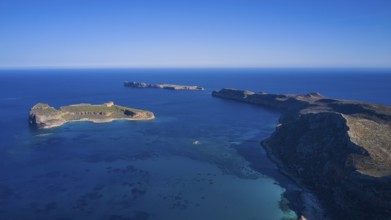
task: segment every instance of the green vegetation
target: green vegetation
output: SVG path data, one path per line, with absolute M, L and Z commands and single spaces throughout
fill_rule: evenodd
M 67 122 L 72 121 L 77 121 L 84 120 L 82 121 L 103 122 L 109 122 L 115 120 L 147 120 L 154 119 L 154 115 L 152 112 L 131 108 L 116 105 L 112 102 L 101 104 L 100 105 L 82 104 L 73 105 L 61 107 L 57 110 L 47 104 L 39 103 L 32 108 L 30 112 L 29 120 L 31 124 L 35 124 L 41 127 L 47 128 L 59 126 Z
M 43 103 L 39 103 L 35 105 L 32 110 L 33 110 L 38 113 L 50 115 L 54 115 L 58 113 L 58 111 L 52 107 L 47 104 Z
M 61 111 L 68 112 L 75 112 L 73 113 L 82 112 L 96 112 L 113 113 L 120 112 L 122 113 L 126 111 L 136 112 L 140 112 L 144 110 L 142 110 L 131 108 L 115 105 L 108 107 L 108 106 L 104 104 L 100 105 L 81 104 L 77 105 L 73 105 L 61 107 L 59 110 Z

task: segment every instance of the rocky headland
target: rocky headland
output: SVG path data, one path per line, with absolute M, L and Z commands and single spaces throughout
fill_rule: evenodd
M 216 97 L 254 104 L 279 111 L 281 115 L 278 126 L 273 134 L 261 143 L 269 155 L 280 167 L 281 171 L 292 177 L 301 185 L 315 194 L 327 212 L 325 216 L 312 217 L 314 213 L 306 213 L 306 210 L 301 210 L 303 216 L 311 219 L 391 219 L 391 106 L 372 104 L 356 101 L 338 100 L 325 97 L 317 93 L 311 93 L 304 95 L 296 95 L 290 94 L 282 95 L 262 93 L 232 89 L 222 89 L 211 94 Z
M 204 88 L 199 86 L 180 85 L 172 84 L 151 84 L 140 82 L 133 82 L 125 81 L 124 84 L 125 87 L 142 88 L 156 88 L 174 90 L 204 90 Z
M 55 109 L 47 104 L 41 103 L 34 105 L 31 109 L 29 113 L 29 123 L 34 126 L 40 128 L 50 128 L 60 126 L 67 122 L 78 121 L 89 121 L 93 122 L 98 123 L 110 122 L 116 120 L 151 120 L 155 118 L 153 113 L 149 111 L 142 110 L 125 107 L 116 105 L 112 102 L 108 102 L 100 105 L 83 104 L 79 104 L 60 107 L 59 109 Z

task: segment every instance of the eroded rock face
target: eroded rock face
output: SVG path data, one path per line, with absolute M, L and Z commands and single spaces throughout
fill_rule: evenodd
M 303 185 L 315 192 L 321 201 L 331 214 L 333 219 L 389 219 L 391 214 L 391 107 L 358 102 L 330 99 L 315 93 L 304 95 L 280 95 L 260 93 L 229 89 L 225 89 L 213 93 L 213 96 L 255 104 L 275 109 L 281 112 L 280 124 L 270 138 L 263 142 L 266 150 L 281 162 L 280 167 L 294 176 L 299 178 Z
M 31 109 L 29 113 L 29 122 L 31 125 L 35 125 L 39 127 L 53 127 L 61 125 L 65 123 L 66 122 L 64 118 L 62 116 L 64 115 L 60 112 L 46 104 L 40 103 L 39 103 L 34 106 Z
M 153 113 L 149 111 L 142 110 L 129 108 L 121 106 L 115 105 L 111 102 L 100 105 L 81 104 L 66 106 L 56 109 L 52 107 L 47 104 L 39 103 L 32 107 L 29 113 L 29 122 L 30 124 L 39 128 L 48 128 L 60 126 L 67 122 L 76 121 L 89 121 L 98 123 L 105 122 L 110 122 L 114 120 L 150 120 L 155 118 Z

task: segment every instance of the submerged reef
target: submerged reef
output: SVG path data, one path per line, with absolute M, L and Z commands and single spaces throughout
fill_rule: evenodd
M 373 104 L 357 101 L 340 100 L 328 98 L 316 93 L 310 93 L 305 95 L 285 94 L 285 95 L 261 93 L 232 89 L 222 89 L 211 94 L 216 97 L 254 104 L 276 110 L 282 114 L 275 132 L 268 138 L 262 142 L 269 155 L 280 167 L 281 171 L 292 177 L 301 185 L 315 194 L 326 210 L 326 215 L 315 217 L 319 219 L 390 219 L 391 213 L 391 106 Z M 311 214 L 302 210 L 304 218 L 311 219 Z
M 116 120 L 151 120 L 155 118 L 154 114 L 152 112 L 148 111 L 130 108 L 116 105 L 112 102 L 102 104 L 98 105 L 84 104 L 79 104 L 60 107 L 59 109 L 55 109 L 47 104 L 41 103 L 34 105 L 31 109 L 29 113 L 29 122 L 30 124 L 39 128 L 50 128 L 60 126 L 67 122 L 76 121 L 89 121 L 93 122 L 98 123 L 110 122 Z
M 204 90 L 204 88 L 199 86 L 180 85 L 172 84 L 149 84 L 141 82 L 133 82 L 125 81 L 124 84 L 125 87 L 144 88 L 156 88 L 174 90 Z

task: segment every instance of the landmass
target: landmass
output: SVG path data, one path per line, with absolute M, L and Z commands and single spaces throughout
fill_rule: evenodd
M 270 137 L 262 142 L 270 158 L 278 164 L 282 172 L 290 176 L 301 185 L 315 194 L 326 210 L 326 215 L 316 217 L 316 219 L 390 219 L 391 211 L 391 106 L 373 104 L 357 101 L 340 100 L 328 98 L 316 93 L 301 95 L 288 94 L 284 95 L 262 93 L 232 89 L 222 89 L 211 94 L 216 97 L 259 105 L 279 111 L 281 116 L 275 131 Z M 302 209 L 304 217 L 311 219 L 310 214 L 306 214 Z
M 156 88 L 174 90 L 204 90 L 204 88 L 199 86 L 180 85 L 172 84 L 149 84 L 141 82 L 133 82 L 125 81 L 124 84 L 125 87 L 144 88 Z
M 50 128 L 60 126 L 67 122 L 78 121 L 89 121 L 93 122 L 98 123 L 110 122 L 116 120 L 151 120 L 155 118 L 153 113 L 149 111 L 142 110 L 125 107 L 116 105 L 112 102 L 102 104 L 98 105 L 84 104 L 79 104 L 60 107 L 59 109 L 55 109 L 47 104 L 41 103 L 34 105 L 31 109 L 29 113 L 29 122 L 30 124 L 39 128 Z

